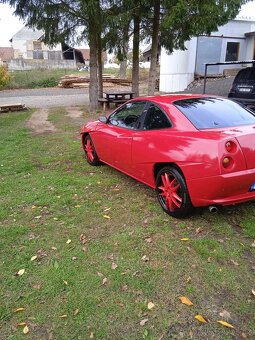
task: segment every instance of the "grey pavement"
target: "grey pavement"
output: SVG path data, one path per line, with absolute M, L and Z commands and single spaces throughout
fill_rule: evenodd
M 51 107 L 72 106 L 78 106 L 89 105 L 89 98 L 88 89 L 75 89 L 53 88 L 47 88 L 43 89 L 28 89 L 8 90 L 0 91 L 0 104 L 12 104 L 19 103 L 24 104 L 28 107 L 47 108 Z M 227 96 L 230 88 L 233 81 L 234 77 L 226 77 L 228 78 L 212 79 L 207 79 L 206 89 L 206 93 L 223 96 Z M 203 79 L 193 82 L 183 93 L 194 93 L 201 94 L 203 91 Z
M 52 88 L 47 88 L 45 89 L 26 89 L 8 90 L 0 91 L 0 104 L 12 104 L 19 103 L 24 104 L 28 107 L 35 107 L 46 108 L 50 107 L 73 106 L 80 106 L 89 104 L 89 100 L 88 89 L 74 89 Z

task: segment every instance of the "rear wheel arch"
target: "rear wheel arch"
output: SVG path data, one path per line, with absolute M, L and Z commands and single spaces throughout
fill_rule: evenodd
M 186 183 L 186 181 L 185 176 L 182 170 L 176 163 L 170 162 L 168 163 L 156 163 L 154 166 L 154 178 L 156 182 L 156 178 L 159 171 L 165 167 L 171 167 L 175 168 L 181 173 L 185 180 Z

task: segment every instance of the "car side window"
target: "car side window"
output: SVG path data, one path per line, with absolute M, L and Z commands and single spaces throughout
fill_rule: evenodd
M 125 105 L 119 110 L 112 114 L 109 118 L 108 123 L 109 123 L 116 126 L 125 128 L 130 129 L 138 129 L 140 124 L 140 117 L 142 116 L 144 109 L 145 105 L 145 101 L 137 101 L 133 102 L 130 102 Z
M 171 127 L 171 123 L 169 119 L 166 115 L 160 108 L 153 104 L 151 104 L 148 109 L 147 112 L 144 123 L 144 127 L 142 127 L 146 130 L 159 129 L 167 128 Z

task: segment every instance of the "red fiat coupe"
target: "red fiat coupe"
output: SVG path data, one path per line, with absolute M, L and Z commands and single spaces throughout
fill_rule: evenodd
M 252 111 L 228 99 L 203 95 L 181 95 L 174 95 L 142 97 L 131 100 L 115 110 L 108 118 L 101 115 L 98 120 L 86 123 L 81 130 L 81 139 L 87 162 L 91 165 L 97 165 L 105 163 L 155 189 L 160 204 L 164 211 L 174 217 L 181 218 L 187 216 L 193 207 L 210 206 L 212 211 L 219 206 L 230 205 L 255 199 L 255 117 Z

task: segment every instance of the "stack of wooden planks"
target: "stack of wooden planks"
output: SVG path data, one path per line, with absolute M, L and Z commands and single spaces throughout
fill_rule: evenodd
M 17 111 L 22 111 L 27 110 L 27 109 L 24 104 L 18 103 L 14 103 L 16 104 L 0 104 L 0 113 L 12 111 L 12 112 Z
M 88 76 L 73 74 L 69 75 L 65 75 L 64 77 L 61 77 L 61 79 L 58 85 L 58 87 L 65 88 L 87 88 L 89 87 L 90 77 Z M 111 87 L 115 85 L 116 84 L 126 86 L 130 85 L 131 81 L 131 80 L 126 79 L 122 78 L 116 78 L 112 76 L 108 75 L 104 74 L 106 75 L 103 75 L 103 79 L 104 87 Z

